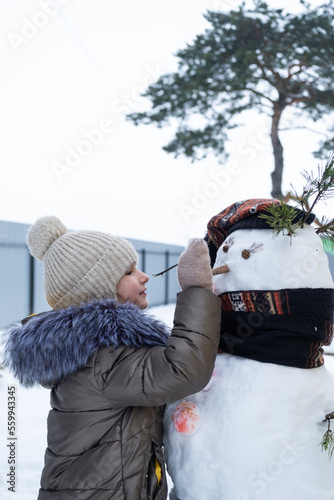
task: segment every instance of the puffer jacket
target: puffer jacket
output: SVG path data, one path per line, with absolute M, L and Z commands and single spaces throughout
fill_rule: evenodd
M 221 308 L 220 301 L 212 292 L 199 288 L 191 288 L 178 294 L 172 333 L 161 322 L 131 304 L 116 305 L 112 300 L 99 301 L 83 306 L 45 312 L 11 328 L 7 333 L 5 362 L 21 383 L 28 387 L 38 383 L 51 389 L 51 409 L 48 419 L 48 444 L 38 500 L 164 500 L 167 496 L 167 485 L 162 446 L 162 428 L 164 405 L 201 390 L 208 382 L 212 373 L 219 340 Z

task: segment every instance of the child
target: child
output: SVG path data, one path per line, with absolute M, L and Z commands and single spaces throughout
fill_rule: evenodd
M 206 386 L 212 373 L 218 345 L 220 326 L 220 300 L 212 293 L 212 275 L 206 243 L 200 239 L 192 240 L 186 251 L 179 257 L 178 280 L 183 291 L 178 294 L 173 327 L 170 337 L 166 325 L 142 311 L 149 305 L 146 296 L 147 276 L 136 268 L 137 255 L 132 245 L 126 240 L 100 232 L 86 231 L 69 232 L 60 220 L 52 215 L 40 219 L 28 230 L 27 243 L 32 255 L 43 262 L 46 299 L 53 310 L 32 316 L 10 329 L 6 341 L 5 362 L 22 384 L 29 387 L 37 383 L 51 389 L 51 409 L 48 419 L 48 443 L 38 499 L 117 500 L 162 500 L 167 498 L 167 484 L 162 448 L 162 428 L 164 405 L 199 391 Z

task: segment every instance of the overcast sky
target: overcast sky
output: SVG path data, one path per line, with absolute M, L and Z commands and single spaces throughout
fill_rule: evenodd
M 190 237 L 203 236 L 209 218 L 234 201 L 255 197 L 270 197 L 273 158 L 269 135 L 270 118 L 253 112 L 243 116 L 244 126 L 233 131 L 228 146 L 230 157 L 226 164 L 220 166 L 215 158 L 196 163 L 164 153 L 161 148 L 174 136 L 172 128 L 158 129 L 152 126 L 135 126 L 124 119 L 124 114 L 142 109 L 146 102 L 139 95 L 163 73 L 177 70 L 175 54 L 208 26 L 202 14 L 208 9 L 228 11 L 241 3 L 236 0 L 171 0 L 164 2 L 153 0 L 130 1 L 94 0 L 0 0 L 1 60 L 0 105 L 0 128 L 1 140 L 0 165 L 2 176 L 1 188 L 0 219 L 29 223 L 44 215 L 57 215 L 70 229 L 97 229 L 127 237 L 172 243 L 185 244 Z M 311 154 L 316 148 L 321 135 L 304 130 L 281 132 L 285 158 L 284 190 L 292 183 L 297 187 L 303 183 L 300 173 L 304 168 L 316 170 L 319 163 Z M 299 9 L 299 2 L 295 1 L 269 1 L 270 6 L 281 7 L 286 3 L 290 11 Z M 316 123 L 311 126 L 319 132 L 324 130 L 323 124 Z M 323 2 L 310 1 L 315 6 Z

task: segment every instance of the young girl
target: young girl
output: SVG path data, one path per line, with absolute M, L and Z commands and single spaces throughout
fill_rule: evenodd
M 32 255 L 43 262 L 46 299 L 53 310 L 27 318 L 7 332 L 5 362 L 22 384 L 28 387 L 38 383 L 51 389 L 51 409 L 48 419 L 48 443 L 38 500 L 121 500 L 162 500 L 167 498 L 167 484 L 162 448 L 162 426 L 164 405 L 201 390 L 208 382 L 212 373 L 218 345 L 220 326 L 220 301 L 212 292 L 212 276 L 206 243 L 201 239 L 193 240 L 179 259 L 178 280 L 183 291 L 178 294 L 173 327 L 171 334 L 163 323 L 143 312 L 148 305 L 146 294 L 147 276 L 136 268 L 137 254 L 129 241 L 100 232 L 86 231 L 69 232 L 60 220 L 52 216 L 40 218 L 28 231 L 27 243 Z

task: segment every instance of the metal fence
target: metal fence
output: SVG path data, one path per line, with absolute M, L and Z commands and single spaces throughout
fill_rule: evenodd
M 40 312 L 50 309 L 44 296 L 43 273 L 42 263 L 33 258 L 30 254 L 25 242 L 29 225 L 4 221 L 0 221 L 0 274 L 1 278 L 0 295 L 0 328 L 3 328 L 13 322 L 21 319 L 34 312 Z M 150 307 L 174 303 L 176 299 L 176 295 L 180 290 L 177 280 L 175 268 L 162 276 L 154 277 L 152 275 L 160 272 L 176 263 L 180 254 L 184 248 L 180 246 L 165 244 L 127 238 L 132 243 L 139 255 L 138 267 L 150 277 L 147 289 Z

